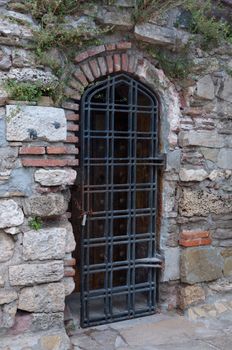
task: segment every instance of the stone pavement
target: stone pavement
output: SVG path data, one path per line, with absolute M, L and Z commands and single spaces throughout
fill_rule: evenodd
M 209 318 L 193 320 L 189 320 L 185 316 L 181 316 L 173 313 L 163 314 L 157 314 L 152 316 L 95 327 L 84 329 L 77 329 L 72 331 L 71 339 L 73 346 L 73 350 L 194 350 L 232 350 L 232 310 L 228 311 L 215 318 Z

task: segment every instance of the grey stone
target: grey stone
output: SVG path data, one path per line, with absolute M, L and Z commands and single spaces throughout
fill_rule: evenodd
M 19 293 L 19 297 L 18 308 L 25 311 L 32 312 L 56 312 L 64 310 L 64 300 L 65 296 L 64 291 L 64 287 L 62 283 L 49 283 L 51 284 L 29 287 L 21 289 Z
M 14 253 L 14 242 L 12 238 L 2 231 L 0 229 L 0 261 L 1 263 L 7 261 L 11 259 Z
M 202 302 L 205 300 L 205 294 L 204 290 L 201 286 L 197 285 L 193 285 L 195 286 L 184 286 L 180 287 L 179 294 L 178 306 L 183 310 L 187 308 L 186 307 Z
M 57 83 L 57 77 L 52 74 L 52 73 L 38 69 L 33 68 L 11 68 L 7 76 L 10 80 L 11 79 L 21 82 L 37 82 L 40 84 L 53 84 Z
M 12 64 L 11 60 L 10 53 L 3 49 L 1 50 L 0 51 L 0 70 L 9 70 Z
M 61 280 L 64 274 L 64 270 L 63 261 L 52 261 L 54 262 L 49 262 L 37 264 L 24 264 L 12 266 L 9 267 L 9 278 L 11 286 L 19 286 L 32 285 L 35 283 L 44 283 L 55 282 Z
M 220 135 L 213 131 L 188 131 L 190 132 L 181 131 L 179 135 L 179 142 L 181 147 L 190 146 L 200 146 L 212 148 L 222 148 L 225 144 L 226 141 L 222 135 Z
M 180 251 L 179 247 L 170 248 L 170 247 L 165 250 L 165 266 L 164 270 L 163 281 L 165 281 L 178 280 L 180 277 L 179 265 L 180 257 Z
M 76 246 L 76 243 L 73 231 L 72 224 L 70 222 L 66 222 L 64 225 L 64 226 L 66 229 L 66 246 L 65 251 L 66 253 L 70 253 L 74 251 Z
M 224 240 L 225 239 L 232 239 L 232 228 L 227 229 L 225 228 L 223 229 L 219 228 L 215 230 L 212 235 L 214 239 Z
M 167 170 L 175 169 L 173 170 L 178 171 L 179 171 L 180 167 L 181 157 L 181 151 L 179 150 L 175 150 L 171 152 L 168 152 L 167 157 Z
M 219 151 L 217 164 L 220 168 L 225 169 L 232 169 L 232 149 L 222 149 Z
M 66 141 L 66 121 L 65 114 L 63 109 L 51 107 L 31 106 L 23 106 L 7 105 L 6 108 L 7 139 L 9 141 L 30 141 L 34 140 L 59 141 Z
M 222 196 L 211 193 L 207 191 L 201 190 L 193 190 L 185 188 L 183 189 L 182 198 L 180 199 L 179 208 L 180 214 L 187 217 L 196 216 L 205 216 L 209 214 L 224 214 L 232 212 L 232 202 L 228 200 L 225 200 Z
M 217 160 L 218 155 L 219 151 L 218 149 L 206 148 L 201 148 L 201 153 L 203 154 L 204 158 L 213 162 L 216 162 Z
M 2 319 L 0 319 L 0 328 L 10 328 L 14 325 L 16 312 L 17 312 L 17 302 L 15 301 L 8 304 L 3 305 L 2 309 L 2 313 L 3 313 Z
M 32 52 L 28 50 L 18 48 L 14 48 L 12 52 L 12 63 L 14 67 L 21 68 L 26 67 L 30 67 L 34 66 L 35 62 L 35 58 Z
M 15 168 L 17 169 L 13 169 L 10 175 L 8 182 L 4 183 L 0 185 L 0 196 L 5 197 L 10 197 L 15 195 L 13 194 L 17 194 L 17 196 L 30 196 L 32 193 L 32 178 L 33 180 L 32 173 L 32 169 L 28 168 Z
M 220 89 L 218 95 L 221 99 L 230 102 L 232 102 L 232 79 L 231 77 L 227 75 L 223 81 Z
M 43 186 L 51 186 L 68 185 L 72 185 L 74 182 L 76 178 L 76 171 L 72 169 L 52 169 L 48 170 L 42 169 L 40 169 L 35 172 L 35 181 L 40 183 Z
M 180 175 L 180 180 L 184 182 L 193 181 L 202 181 L 207 178 L 208 174 L 204 169 L 188 169 L 182 168 L 183 169 L 180 169 L 179 177 Z
M 24 216 L 22 211 L 14 200 L 10 199 L 8 200 L 0 200 L 0 228 L 12 227 L 13 226 L 18 226 L 22 224 L 24 220 Z
M 74 278 L 66 277 L 64 279 L 63 277 L 63 281 L 65 292 L 65 296 L 68 296 L 69 295 L 74 291 L 75 287 L 75 283 L 73 279 Z
M 7 234 L 14 235 L 18 234 L 20 231 L 21 230 L 17 227 L 12 227 L 8 228 L 4 229 L 4 230 Z
M 0 106 L 5 106 L 6 100 L 7 102 L 8 94 L 5 90 L 3 86 L 0 86 Z
M 7 289 L 0 289 L 0 305 L 7 304 L 8 304 L 17 299 L 18 295 L 17 295 L 16 291 Z
M 107 25 L 114 25 L 120 28 L 125 29 L 131 29 L 133 26 L 133 24 L 130 11 L 129 11 L 125 8 L 119 9 L 121 8 L 115 7 L 99 7 L 97 10 L 95 17 L 100 23 Z
M 0 171 L 6 171 L 6 170 L 14 168 L 17 164 L 18 151 L 16 148 L 8 147 L 1 147 L 0 150 Z
M 44 313 L 38 312 L 40 313 L 33 313 L 32 324 L 31 329 L 32 331 L 47 330 L 51 328 L 53 329 L 56 328 L 62 328 L 62 327 L 64 323 L 64 316 L 63 312 L 54 312 L 50 313 L 46 312 Z
M 47 217 L 58 216 L 63 214 L 67 211 L 68 207 L 68 202 L 65 197 L 61 194 L 55 193 L 50 194 L 38 196 L 34 196 L 27 199 L 25 199 L 23 206 L 25 214 L 30 216 Z
M 62 228 L 56 227 L 52 227 L 54 228 L 42 229 L 36 231 L 32 230 L 24 233 L 23 240 L 23 256 L 24 260 L 45 260 L 60 259 L 64 258 L 65 254 L 66 236 L 66 230 Z
M 4 17 L 5 18 L 1 18 L 0 25 L 0 34 L 4 37 L 11 37 L 15 38 L 16 37 L 22 39 L 32 39 L 33 37 L 33 28 L 31 25 L 29 26 L 26 25 L 13 22 L 12 19 Z M 35 30 L 35 25 L 34 28 Z
M 196 283 L 201 282 L 211 281 L 222 277 L 223 260 L 219 252 L 216 248 L 208 247 L 198 247 L 194 248 L 183 249 L 180 260 L 180 271 L 181 281 L 185 283 L 192 284 Z
M 174 28 L 168 28 L 162 27 L 152 23 L 145 23 L 147 24 L 142 24 L 136 25 L 134 30 L 136 38 L 143 41 L 154 44 L 161 45 L 178 48 L 178 47 L 185 46 L 188 42 L 190 36 L 188 33 L 178 30 Z
M 207 75 L 198 80 L 197 85 L 196 92 L 195 94 L 198 98 L 208 100 L 213 100 L 215 95 L 214 96 L 214 91 L 215 89 L 213 81 L 210 75 Z
M 5 282 L 4 281 L 3 277 L 0 275 L 0 287 L 4 287 Z

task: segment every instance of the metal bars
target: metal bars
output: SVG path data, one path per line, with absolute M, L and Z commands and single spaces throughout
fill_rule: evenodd
M 156 276 L 158 263 L 156 257 L 156 231 L 157 175 L 158 167 L 164 165 L 164 159 L 158 152 L 158 102 L 155 96 L 144 85 L 127 75 L 122 74 L 109 76 L 88 89 L 82 98 L 81 121 L 81 163 L 83 171 L 82 182 L 82 211 L 87 217 L 86 225 L 82 227 L 81 248 L 81 326 L 86 327 L 150 314 L 155 311 L 156 303 Z

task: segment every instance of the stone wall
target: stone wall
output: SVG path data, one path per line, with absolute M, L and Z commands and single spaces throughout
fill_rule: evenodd
M 46 349 L 44 337 L 56 337 L 60 342 L 57 349 L 68 349 L 68 343 L 63 332 L 64 296 L 71 293 L 74 287 L 73 279 L 75 262 L 72 256 L 75 244 L 68 208 L 71 187 L 78 172 L 78 159 L 79 103 L 84 89 L 99 78 L 108 74 L 122 72 L 132 75 L 150 87 L 159 98 L 161 106 L 160 115 L 160 127 L 161 151 L 167 155 L 167 162 L 162 181 L 162 202 L 160 210 L 160 252 L 164 255 L 165 263 L 161 279 L 161 303 L 164 307 L 185 309 L 192 305 L 224 297 L 232 284 L 232 121 L 232 76 L 228 73 L 232 66 L 232 46 L 226 44 L 207 53 L 194 44 L 191 49 L 192 70 L 187 77 L 180 79 L 170 79 L 165 75 L 158 62 L 146 49 L 146 43 L 156 48 L 164 47 L 175 52 L 188 43 L 191 36 L 188 32 L 174 28 L 172 10 L 163 23 L 152 21 L 134 26 L 131 18 L 132 6 L 129 1 L 120 2 L 120 6 L 98 6 L 95 10 L 95 21 L 110 25 L 115 25 L 113 34 L 103 37 L 101 45 L 94 45 L 86 49 L 78 48 L 72 61 L 72 73 L 65 88 L 66 100 L 59 107 L 49 98 L 41 98 L 38 103 L 12 101 L 4 87 L 4 81 L 9 78 L 21 81 L 49 83 L 58 80 L 51 69 L 37 64 L 35 53 L 28 45 L 38 24 L 29 14 L 22 14 L 12 10 L 13 1 L 0 1 L 0 55 L 0 257 L 0 336 L 5 337 L 3 349 L 9 336 L 28 332 L 28 340 L 32 332 L 38 333 L 38 344 Z M 30 226 L 35 217 L 43 220 L 43 227 L 37 231 Z M 93 21 L 87 9 L 81 19 Z M 74 17 L 68 21 L 78 24 L 81 18 Z M 19 349 L 16 340 L 11 349 Z M 43 330 L 49 333 L 42 336 Z M 128 37 L 125 41 L 125 30 Z

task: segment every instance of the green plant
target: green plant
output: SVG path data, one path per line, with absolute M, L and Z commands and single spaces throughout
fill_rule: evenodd
M 78 10 L 80 5 L 83 1 L 73 0 L 26 0 L 24 1 L 27 6 L 29 10 L 31 10 L 33 16 L 38 19 L 42 19 L 44 15 L 48 14 L 51 15 L 62 17 L 71 13 L 73 14 L 74 12 Z
M 33 217 L 35 218 L 31 218 L 28 222 L 28 224 L 30 228 L 35 230 L 37 231 L 41 229 L 42 227 L 42 220 L 38 217 Z
M 182 79 L 186 78 L 190 71 L 191 63 L 187 56 L 184 52 L 176 54 L 172 54 L 169 52 L 155 51 L 154 48 L 150 47 L 147 50 L 150 55 L 157 60 L 167 76 L 173 79 Z
M 6 81 L 5 86 L 6 89 L 12 99 L 23 101 L 32 101 L 37 102 L 38 100 L 42 95 L 53 96 L 56 85 L 54 84 L 45 84 L 41 82 L 37 82 L 33 83 L 29 82 L 19 82 L 15 80 L 10 80 L 10 79 Z

